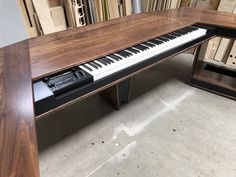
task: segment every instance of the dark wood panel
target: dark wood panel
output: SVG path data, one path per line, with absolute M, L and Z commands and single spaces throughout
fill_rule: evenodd
M 19 43 L 0 49 L 0 177 L 39 177 L 37 142 L 36 139 L 35 125 L 33 105 L 32 92 L 30 65 L 30 58 L 29 54 L 28 41 Z

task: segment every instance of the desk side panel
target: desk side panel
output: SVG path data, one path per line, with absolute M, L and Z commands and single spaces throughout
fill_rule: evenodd
M 0 177 L 39 177 L 38 154 L 36 136 L 34 114 L 33 104 L 32 89 L 30 66 L 30 58 L 29 54 L 28 41 L 24 41 L 19 43 L 0 49 Z

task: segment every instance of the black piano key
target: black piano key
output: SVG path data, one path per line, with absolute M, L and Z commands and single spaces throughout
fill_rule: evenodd
M 190 27 L 186 27 L 185 29 L 190 32 L 193 32 L 194 31 L 193 28 Z
M 125 58 L 126 58 L 132 55 L 131 53 L 124 51 L 115 52 L 117 53 L 117 54 Z
M 198 28 L 194 26 L 190 26 L 190 28 L 194 31 L 198 30 Z
M 173 34 L 168 34 L 174 38 L 172 39 L 175 39 L 179 37 Z
M 154 39 L 151 40 L 147 42 L 151 42 L 152 44 L 159 45 L 161 43 L 157 43 L 159 42 L 154 40 Z
M 186 30 L 186 29 L 184 30 L 188 33 L 191 33 L 193 31 Z
M 185 29 L 190 32 L 194 31 L 193 30 L 192 28 L 188 27 L 185 28 Z
M 135 54 L 140 53 L 140 51 L 133 48 L 127 48 L 129 49 L 125 49 Z
M 193 32 L 193 29 L 189 27 L 187 27 L 185 28 L 182 29 L 188 32 L 188 33 Z
M 176 32 L 181 34 L 184 35 L 185 35 L 189 32 L 184 31 L 186 30 L 181 29 L 179 30 L 176 31 Z
M 178 37 L 182 36 L 182 35 L 175 32 L 173 32 L 168 34 Z
M 148 49 L 148 47 L 140 45 L 137 45 L 133 47 L 142 51 L 144 51 Z
M 108 56 L 118 61 L 123 59 L 122 58 L 122 57 L 112 54 Z
M 96 61 L 95 59 L 96 63 L 97 63 L 101 65 L 101 67 L 107 66 L 106 65 L 97 59 Z
M 124 59 L 120 56 L 116 55 L 113 56 L 115 56 L 122 60 Z
M 124 54 L 120 51 L 118 52 L 114 53 L 125 58 L 129 57 L 125 54 Z
M 92 63 L 96 65 L 97 67 L 102 68 L 102 66 L 98 63 L 93 61 Z
M 167 35 L 163 35 L 165 36 L 161 36 L 161 38 L 165 38 L 170 40 L 170 37 L 169 39 Z
M 90 71 L 93 71 L 91 68 L 84 64 L 83 66 L 82 64 L 83 67 Z
M 151 47 L 141 44 L 139 45 L 146 47 L 147 49 L 151 48 Z
M 108 56 L 114 60 L 119 61 L 120 59 L 119 60 L 116 56 L 115 58 L 113 54 L 113 56 L 110 55 Z
M 163 43 L 163 42 L 158 40 L 152 39 L 154 40 L 150 40 L 149 42 L 159 45 Z
M 162 35 L 164 36 L 160 36 L 165 38 L 170 40 L 172 39 L 167 36 L 169 35 Z
M 108 59 L 104 57 L 105 58 L 101 58 L 101 60 L 102 60 L 108 64 L 108 65 L 112 63 L 112 62 L 108 60 Z
M 114 60 L 116 59 L 105 57 L 108 59 L 113 61 L 113 63 L 117 61 L 118 60 Z
M 165 36 L 161 36 L 170 40 L 175 39 L 171 36 L 169 35 L 163 35 Z
M 109 64 L 105 61 L 101 59 L 98 59 L 99 62 L 105 65 L 107 65 Z
M 165 42 L 159 38 L 154 39 L 161 42 L 161 44 Z
M 114 63 L 114 61 L 108 58 L 104 58 L 111 63 Z
M 125 52 L 131 56 L 134 55 L 130 52 L 126 51 L 123 52 Z
M 169 34 L 167 36 L 172 39 L 176 39 L 177 37 L 173 35 Z
M 145 45 L 151 47 L 155 47 L 155 45 L 147 42 L 144 42 L 146 43 L 142 43 Z
M 185 31 L 186 31 L 187 33 L 188 29 L 186 26 L 185 28 L 179 29 Z
M 160 39 L 166 42 L 170 40 L 169 39 L 162 37 L 160 37 Z
M 173 34 L 180 37 L 181 35 L 182 37 L 182 34 L 175 32 L 173 32 Z
M 98 67 L 94 64 L 91 62 L 87 63 L 92 67 L 96 69 L 98 69 Z
M 125 51 L 121 51 L 124 53 L 128 55 L 128 56 L 132 56 L 133 54 L 129 52 Z
M 155 40 L 162 41 L 160 42 L 165 43 L 167 41 L 164 41 L 164 40 L 160 38 L 156 38 Z

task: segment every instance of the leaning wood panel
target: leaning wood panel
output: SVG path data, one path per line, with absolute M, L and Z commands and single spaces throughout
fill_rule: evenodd
M 36 138 L 34 114 L 33 108 L 32 89 L 30 67 L 30 61 L 28 45 L 28 40 L 23 42 L 19 43 L 0 49 L 0 177 L 39 177 L 38 159 L 37 158 L 38 154 Z

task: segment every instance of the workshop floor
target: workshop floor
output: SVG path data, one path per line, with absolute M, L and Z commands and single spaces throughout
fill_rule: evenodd
M 98 95 L 90 97 L 37 122 L 38 141 L 40 154 L 39 158 L 41 177 L 112 177 L 116 176 L 127 177 L 236 177 L 236 102 L 232 100 L 187 85 L 193 60 L 191 55 L 182 54 L 134 77 L 132 81 L 131 97 L 131 101 L 128 106 L 119 111 L 115 110 Z

